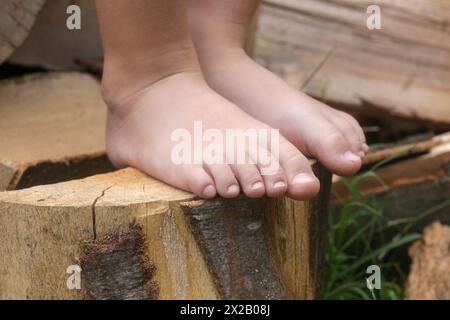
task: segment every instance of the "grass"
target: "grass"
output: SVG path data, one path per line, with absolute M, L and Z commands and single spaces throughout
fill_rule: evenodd
M 364 196 L 359 191 L 359 184 L 366 179 L 376 179 L 383 187 L 388 188 L 375 172 L 378 168 L 400 156 L 396 155 L 377 164 L 369 171 L 350 179 L 344 179 L 343 181 L 351 196 L 344 199 L 340 198 L 340 204 L 338 212 L 332 212 L 329 216 L 329 235 L 327 242 L 325 258 L 327 266 L 324 299 L 390 300 L 403 299 L 406 276 L 402 270 L 399 255 L 412 243 L 420 239 L 422 235 L 410 231 L 412 226 L 421 219 L 445 207 L 450 206 L 450 201 L 429 209 L 421 214 L 410 218 L 391 220 L 385 216 L 382 204 L 373 196 Z M 366 268 L 371 265 L 378 265 L 381 270 L 381 289 L 368 289 L 366 278 L 371 275 L 366 273 Z

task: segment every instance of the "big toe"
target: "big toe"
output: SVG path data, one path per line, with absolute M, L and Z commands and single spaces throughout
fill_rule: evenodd
M 309 153 L 316 158 L 327 168 L 334 173 L 343 176 L 350 176 L 358 172 L 362 164 L 362 160 L 360 156 L 354 152 L 351 143 L 335 126 L 329 125 L 329 129 L 323 130 L 324 134 L 320 134 L 320 136 L 309 139 L 307 144 Z
M 283 139 L 280 144 L 280 153 L 279 155 L 280 163 L 286 175 L 288 182 L 288 190 L 287 195 L 291 198 L 298 200 L 306 200 L 312 198 L 319 192 L 320 186 L 319 180 L 315 177 L 308 159 L 295 147 L 289 142 Z

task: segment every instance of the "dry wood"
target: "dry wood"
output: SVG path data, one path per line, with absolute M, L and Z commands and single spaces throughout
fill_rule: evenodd
M 381 6 L 382 30 L 369 30 L 366 26 L 368 2 L 364 0 L 338 0 L 328 1 L 306 0 L 266 0 L 261 10 L 255 48 L 255 56 L 263 64 L 283 77 L 295 87 L 304 89 L 307 93 L 331 103 L 353 111 L 368 112 L 377 116 L 396 116 L 423 120 L 446 128 L 450 127 L 450 114 L 448 104 L 450 100 L 450 26 L 448 19 L 450 12 L 450 3 L 446 0 L 415 0 L 413 6 L 410 0 L 377 0 L 370 3 Z
M 6 59 L 22 44 L 27 37 L 31 29 L 35 22 L 36 17 L 44 4 L 45 0 L 4 0 L 0 2 L 0 64 Z
M 408 299 L 431 300 L 450 300 L 450 227 L 435 222 L 424 230 L 423 240 L 418 241 L 409 248 L 409 254 L 412 260 L 412 264 L 406 287 L 406 296 Z
M 238 199 L 204 201 L 152 179 L 133 169 L 126 169 L 112 173 L 56 184 L 0 193 L 0 299 L 21 298 L 89 298 L 93 299 L 130 298 L 188 299 L 245 298 L 293 298 L 310 299 L 319 297 L 323 264 L 322 247 L 326 222 L 326 206 L 330 183 L 328 174 L 316 165 L 316 172 L 321 177 L 323 189 L 319 197 L 310 202 L 297 202 L 286 198 L 253 200 L 242 197 Z M 66 286 L 66 267 L 77 264 L 82 266 L 82 290 L 69 291 Z
M 106 113 L 106 108 L 100 96 L 100 86 L 97 80 L 88 75 L 77 73 L 50 73 L 48 74 L 36 74 L 0 82 L 0 190 L 22 188 L 40 184 L 57 182 L 69 179 L 79 178 L 112 169 L 105 155 L 104 132 Z
M 397 145 L 383 149 L 370 152 L 363 158 L 363 165 L 369 165 L 374 164 L 380 161 L 396 158 L 402 158 L 429 152 L 436 147 L 450 142 L 450 134 L 449 133 L 431 137 L 422 141 L 401 143 L 400 145 Z

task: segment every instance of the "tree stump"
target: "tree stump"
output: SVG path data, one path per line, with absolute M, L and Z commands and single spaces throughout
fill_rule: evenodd
M 45 2 L 45 0 L 4 0 L 0 2 L 0 64 L 8 58 L 24 41 L 27 37 L 34 23 L 37 16 Z
M 54 73 L 34 74 L 23 77 L 0 81 L 0 190 L 11 190 L 81 178 L 114 170 L 106 156 L 104 138 L 106 113 L 106 107 L 101 98 L 99 81 L 89 75 L 75 72 L 76 73 Z
M 295 201 L 286 198 L 253 200 L 243 197 L 231 200 L 217 199 L 208 201 L 198 200 L 191 194 L 172 188 L 133 169 L 128 169 L 78 180 L 14 191 L 0 193 L 0 299 L 239 299 L 313 299 L 319 297 L 322 282 L 324 243 L 326 236 L 326 218 L 330 181 L 330 175 L 316 164 L 315 169 L 322 183 L 322 192 L 314 200 L 305 202 Z M 81 290 L 69 290 L 67 282 L 70 275 L 65 272 L 69 266 L 80 266 Z

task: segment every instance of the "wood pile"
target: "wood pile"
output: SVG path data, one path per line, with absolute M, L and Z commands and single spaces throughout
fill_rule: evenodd
M 192 195 L 170 187 L 133 169 L 115 170 L 107 160 L 104 143 L 105 107 L 101 99 L 99 80 L 90 74 L 101 75 L 102 53 L 93 0 L 71 0 L 83 10 L 83 29 L 75 32 L 64 27 L 66 1 L 6 0 L 0 3 L 0 64 L 0 117 L 0 261 L 0 299 L 26 298 L 31 299 L 237 299 L 273 298 L 312 299 L 320 297 L 324 272 L 323 257 L 331 177 L 318 163 L 314 168 L 322 183 L 321 193 L 312 201 L 300 202 L 285 198 L 252 200 L 243 197 L 233 200 L 202 201 Z M 387 213 L 393 217 L 417 216 L 433 207 L 439 207 L 423 223 L 435 221 L 450 224 L 450 210 L 444 205 L 450 198 L 450 36 L 450 3 L 446 0 L 416 0 L 413 7 L 410 0 L 376 0 L 382 11 L 382 30 L 366 29 L 367 0 L 264 0 L 247 50 L 262 64 L 285 79 L 296 88 L 356 116 L 364 126 L 370 143 L 384 143 L 383 147 L 374 149 L 364 160 L 365 170 L 386 159 L 396 158 L 375 170 L 385 185 L 370 179 L 363 181 L 359 189 L 365 194 L 376 195 L 387 207 Z M 448 266 L 437 265 L 430 257 L 440 259 L 444 242 L 433 236 L 449 229 L 436 223 L 426 229 L 423 241 L 414 245 L 410 252 L 413 262 L 408 288 L 408 298 L 446 298 L 432 272 L 448 273 Z M 82 288 L 73 290 L 67 286 L 69 266 L 80 266 Z M 347 192 L 340 177 L 334 177 L 333 188 L 344 197 Z M 423 277 L 435 289 L 423 290 L 418 280 Z

